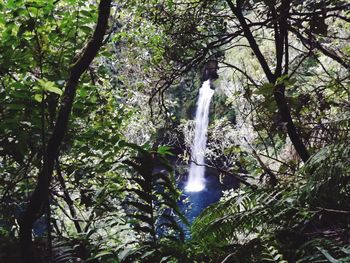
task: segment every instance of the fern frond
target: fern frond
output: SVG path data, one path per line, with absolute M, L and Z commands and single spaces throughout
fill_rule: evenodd
M 257 191 L 248 191 L 235 196 L 229 199 L 213 205 L 204 210 L 200 216 L 195 221 L 191 229 L 194 240 L 205 240 L 209 239 L 215 242 L 220 242 L 224 244 L 229 244 L 233 242 L 239 242 L 239 239 L 243 237 L 253 236 L 263 231 L 264 226 L 268 224 L 271 226 L 276 219 L 274 216 L 286 210 L 291 209 L 290 204 L 284 199 L 280 197 L 284 194 L 283 190 L 279 191 L 272 191 L 268 192 L 265 188 Z

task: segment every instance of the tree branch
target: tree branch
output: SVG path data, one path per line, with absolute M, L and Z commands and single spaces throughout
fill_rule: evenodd
M 243 178 L 237 174 L 232 173 L 228 171 L 216 166 L 212 166 L 207 164 L 200 164 L 193 160 L 190 161 L 194 163 L 198 166 L 204 166 L 204 167 L 216 169 L 218 171 L 224 174 L 231 176 L 241 183 L 249 187 L 254 190 L 256 190 L 257 186 L 249 183 Z
M 248 41 L 252 49 L 264 71 L 266 76 L 270 83 L 274 83 L 275 81 L 274 77 L 267 63 L 265 58 L 260 50 L 259 46 L 258 46 L 252 33 L 248 25 L 242 12 L 241 6 L 239 5 L 240 1 L 237 1 L 237 7 L 233 4 L 231 0 L 226 0 L 231 10 L 235 15 L 239 21 L 242 27 L 244 34 Z
M 49 187 L 52 177 L 55 161 L 58 157 L 60 144 L 61 145 L 67 129 L 69 118 L 74 100 L 78 83 L 81 76 L 89 66 L 92 61 L 95 57 L 101 46 L 108 26 L 108 19 L 110 14 L 111 4 L 111 0 L 101 0 L 99 5 L 98 14 L 98 20 L 93 35 L 80 55 L 70 69 L 69 77 L 66 83 L 65 89 L 63 97 L 57 119 L 53 132 L 48 142 L 45 153 L 47 158 L 44 158 L 43 170 L 39 173 L 37 185 L 30 199 L 29 203 L 20 220 L 20 241 L 22 262 L 27 263 L 37 262 L 34 255 L 32 240 L 32 230 L 34 222 L 42 215 L 44 207 L 49 197 Z
M 289 29 L 295 36 L 301 40 L 301 42 L 310 46 L 310 50 L 313 46 L 314 47 L 321 52 L 326 56 L 331 58 L 347 69 L 350 69 L 350 62 L 347 61 L 346 58 L 342 58 L 333 51 L 331 51 L 327 49 L 313 37 L 310 37 L 310 39 L 309 39 L 305 37 L 296 29 L 292 27 L 289 28 Z M 311 32 L 310 31 L 310 36 L 311 36 Z

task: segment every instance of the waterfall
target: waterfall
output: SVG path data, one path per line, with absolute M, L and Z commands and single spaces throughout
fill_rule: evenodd
M 202 85 L 199 91 L 199 98 L 197 103 L 197 107 L 195 119 L 195 135 L 193 143 L 191 149 L 191 164 L 190 164 L 188 180 L 186 184 L 185 191 L 190 192 L 197 192 L 202 191 L 205 187 L 205 177 L 204 179 L 205 171 L 205 152 L 207 140 L 207 131 L 209 119 L 209 108 L 210 104 L 214 91 L 210 87 L 210 80 L 206 80 Z

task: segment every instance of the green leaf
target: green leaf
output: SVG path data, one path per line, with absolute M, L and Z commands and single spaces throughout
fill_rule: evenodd
M 331 256 L 325 249 L 318 247 L 316 247 L 327 259 L 329 262 L 334 263 L 340 263 L 342 262 L 338 260 Z
M 283 84 L 288 80 L 288 75 L 284 75 L 280 76 L 278 79 L 277 77 L 276 84 L 276 85 Z
M 123 262 L 125 259 L 125 261 L 130 257 L 134 255 L 139 253 L 143 253 L 145 251 L 151 251 L 151 247 L 149 246 L 142 246 L 138 248 L 130 247 L 132 248 L 126 248 L 122 250 L 122 251 L 118 253 L 118 256 L 119 260 Z
M 88 95 L 88 91 L 84 88 L 83 88 L 79 90 L 79 95 L 82 97 L 86 97 Z
M 139 220 L 148 224 L 149 224 L 151 227 L 153 223 L 154 223 L 152 219 L 149 217 L 144 215 L 138 214 L 126 214 L 126 216 Z
M 290 86 L 294 85 L 297 81 L 297 79 L 296 78 L 292 78 L 290 79 L 289 79 L 284 82 L 285 86 Z
M 48 80 L 44 78 L 45 79 L 39 79 L 38 82 L 39 86 L 34 87 L 35 90 L 37 90 L 37 89 L 46 91 L 60 95 L 62 95 L 62 90 L 57 87 L 54 82 L 48 81 Z
M 155 234 L 155 230 L 154 232 L 153 228 L 145 226 L 136 225 L 135 227 L 134 225 L 134 229 L 138 232 L 141 232 L 153 235 Z
M 134 192 L 142 199 L 148 203 L 150 203 L 152 200 L 152 196 L 148 193 L 144 191 L 137 189 L 126 189 L 126 191 L 130 192 Z
M 107 250 L 104 250 L 100 252 L 93 257 L 95 259 L 100 258 L 106 256 L 113 255 L 113 254 L 112 252 Z
M 256 92 L 256 94 L 262 95 L 266 97 L 272 95 L 274 90 L 274 85 L 271 83 L 264 83 Z
M 57 94 L 61 96 L 63 92 L 62 91 L 62 90 L 57 87 L 53 86 L 48 86 L 46 89 L 46 91 L 51 92 Z
M 153 213 L 152 212 L 152 207 L 150 205 L 144 204 L 137 202 L 129 201 L 124 202 L 129 205 L 131 205 L 143 212 L 149 214 Z
M 42 102 L 42 95 L 40 94 L 35 94 L 34 97 L 35 100 L 39 102 Z
M 145 259 L 157 251 L 155 250 L 149 250 L 151 251 L 146 251 L 145 254 L 144 252 L 140 258 L 143 259 Z
M 92 30 L 92 28 L 87 26 L 80 26 L 80 30 L 81 30 L 85 33 L 90 33 Z
M 161 263 L 165 262 L 169 262 L 169 258 L 170 260 L 172 256 L 165 256 L 167 257 L 163 257 L 160 262 Z
M 158 147 L 157 152 L 158 154 L 163 155 L 167 155 L 174 156 L 174 154 L 170 151 L 172 148 L 172 147 L 165 145 L 163 146 Z

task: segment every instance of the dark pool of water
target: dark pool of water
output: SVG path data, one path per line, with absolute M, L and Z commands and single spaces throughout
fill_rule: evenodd
M 182 181 L 179 185 L 179 188 L 184 191 L 184 193 L 181 199 L 180 206 L 186 217 L 191 224 L 195 218 L 207 207 L 212 204 L 218 201 L 222 195 L 222 191 L 227 188 L 219 182 L 218 176 L 211 175 L 206 177 L 206 187 L 203 191 L 197 192 L 185 192 L 184 189 L 186 181 Z M 189 202 L 184 202 L 185 199 L 188 199 Z

